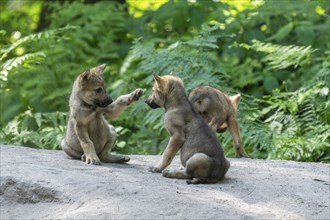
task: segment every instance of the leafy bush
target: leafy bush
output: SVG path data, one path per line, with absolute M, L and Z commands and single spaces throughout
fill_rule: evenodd
M 49 113 L 36 113 L 34 114 L 29 110 L 17 116 L 12 120 L 3 128 L 1 128 L 1 134 L 2 140 L 6 143 L 16 144 L 31 147 L 37 148 L 54 149 L 58 149 L 58 145 L 60 142 L 64 132 L 67 118 L 66 113 L 57 112 Z
M 322 63 L 322 67 L 310 81 L 306 82 L 306 85 L 293 92 L 281 92 L 278 90 L 274 91 L 273 96 L 265 97 L 265 101 L 269 106 L 262 111 L 267 118 L 264 122 L 268 124 L 273 134 L 273 138 L 272 148 L 269 153 L 268 158 L 272 159 L 276 159 L 280 158 L 285 159 L 307 161 L 316 161 L 320 160 L 330 162 L 329 154 L 330 152 L 330 136 L 329 132 L 330 126 L 330 119 L 329 114 L 330 110 L 329 91 L 330 76 L 329 71 L 330 65 L 330 61 L 329 57 L 325 57 Z

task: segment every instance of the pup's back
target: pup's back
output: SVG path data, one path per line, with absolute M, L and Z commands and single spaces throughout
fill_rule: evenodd
M 209 86 L 199 86 L 192 90 L 189 96 L 189 100 L 192 104 L 198 113 L 200 113 L 206 122 L 210 123 L 213 118 L 216 118 L 218 122 L 222 124 L 227 119 L 231 112 L 235 112 L 238 110 L 234 108 L 228 95 L 216 89 Z M 220 124 L 218 125 L 220 128 Z

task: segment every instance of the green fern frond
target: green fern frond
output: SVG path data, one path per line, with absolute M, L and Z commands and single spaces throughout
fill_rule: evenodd
M 3 49 L 0 50 L 0 61 L 2 61 L 6 58 L 8 54 L 14 50 L 16 48 L 26 43 L 28 43 L 34 41 L 45 39 L 48 39 L 57 36 L 61 33 L 65 31 L 75 29 L 79 27 L 67 25 L 69 26 L 67 26 L 62 28 L 59 28 L 54 30 L 50 30 L 33 34 L 23 37 L 15 42 L 11 44 L 7 47 Z
M 330 127 L 329 123 L 330 119 L 328 112 L 330 111 L 329 88 L 324 86 L 324 83 L 321 82 L 315 85 L 303 87 L 294 92 L 285 93 L 277 91 L 275 91 L 273 95 L 266 98 L 267 101 L 270 107 L 266 107 L 264 111 L 260 111 L 261 115 L 260 118 L 265 117 L 264 123 L 268 124 L 269 128 L 273 133 L 268 159 L 276 159 L 280 158 L 285 159 L 293 159 L 303 161 L 317 161 L 324 153 L 329 146 L 330 139 L 330 135 L 328 131 Z
M 323 83 L 326 87 L 330 88 L 330 50 L 324 52 L 324 56 L 321 59 L 322 63 L 321 63 L 319 71 L 317 71 L 313 78 L 308 83 L 312 85 L 319 82 Z
M 24 64 L 28 64 L 30 62 L 34 62 L 39 61 L 46 57 L 46 56 L 44 52 L 37 52 L 35 53 L 30 53 L 17 57 L 15 57 L 6 61 L 2 66 L 1 64 L 0 77 L 0 81 L 5 81 L 7 80 L 8 72 L 13 69 Z
M 232 38 L 236 35 L 234 34 L 226 34 L 222 33 L 218 26 L 203 26 L 202 30 L 199 36 L 194 37 L 192 40 L 187 41 L 183 43 L 185 45 L 192 46 L 196 47 L 201 48 L 218 49 L 219 47 L 217 44 L 218 40 L 222 38 Z
M 316 51 L 316 49 L 314 49 L 310 46 L 306 47 L 302 46 L 298 46 L 292 45 L 288 46 L 278 45 L 270 43 L 266 43 L 256 40 L 252 40 L 252 45 L 240 44 L 240 46 L 247 49 L 265 53 L 267 54 L 262 60 L 268 63 L 272 69 L 276 69 L 278 70 L 287 68 L 294 65 L 294 68 L 305 65 L 310 63 L 310 58 L 312 53 Z

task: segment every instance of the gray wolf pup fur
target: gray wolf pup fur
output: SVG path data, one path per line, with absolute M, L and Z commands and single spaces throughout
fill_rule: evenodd
M 189 100 L 192 104 L 198 113 L 200 113 L 204 119 L 208 124 L 214 132 L 224 132 L 228 128 L 234 142 L 234 146 L 235 152 L 236 157 L 248 157 L 248 156 L 243 147 L 238 121 L 236 115 L 238 106 L 240 99 L 240 93 L 234 96 L 230 96 L 223 92 L 212 87 L 208 86 L 200 86 L 193 89 L 189 95 Z
M 114 127 L 108 124 L 105 118 L 106 115 L 112 119 L 116 119 L 125 108 L 133 102 L 139 99 L 143 93 L 142 89 L 137 89 L 130 94 L 119 96 L 114 102 L 106 91 L 104 79 L 101 75 L 106 65 L 104 64 L 86 71 L 79 75 L 74 82 L 69 102 L 69 106 L 70 110 L 66 133 L 61 143 L 62 148 L 66 154 L 76 159 L 80 159 L 86 163 L 98 165 L 102 162 L 109 163 L 120 163 L 127 162 L 131 159 L 127 156 L 110 154 L 116 140 L 116 132 Z
M 162 155 L 160 162 L 155 166 L 150 168 L 150 172 L 162 172 L 163 177 L 183 179 L 188 179 L 187 184 L 210 183 L 215 183 L 222 179 L 230 166 L 229 162 L 225 157 L 222 147 L 215 134 L 198 113 L 194 109 L 184 91 L 184 86 L 182 80 L 177 76 L 172 74 L 164 76 L 153 75 L 155 80 L 153 87 L 153 93 L 144 101 L 152 108 L 156 108 L 161 107 L 165 108 L 164 125 L 170 135 L 170 139 L 168 144 Z M 184 168 L 175 170 L 165 169 L 171 162 L 176 154 L 180 150 L 181 163 Z

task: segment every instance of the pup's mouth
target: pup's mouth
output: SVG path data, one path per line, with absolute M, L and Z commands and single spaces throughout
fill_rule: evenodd
M 154 100 L 150 100 L 146 99 L 145 102 L 148 106 L 149 104 L 149 107 L 153 108 L 151 109 L 160 108 L 160 107 Z
M 108 98 L 101 100 L 95 100 L 94 104 L 98 107 L 105 107 L 113 102 L 113 101 L 109 96 Z

